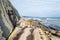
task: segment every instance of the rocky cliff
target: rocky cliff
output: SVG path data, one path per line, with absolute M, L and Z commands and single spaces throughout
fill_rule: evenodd
M 3 35 L 6 39 L 15 27 L 16 26 L 16 22 L 20 19 L 20 17 L 17 11 L 12 5 L 9 0 L 0 0 L 0 28 L 1 26 L 0 30 L 4 31 L 3 32 L 2 36 Z
M 30 19 L 26 18 L 28 19 L 20 17 L 19 13 L 17 11 L 10 2 L 9 0 L 0 0 L 0 40 L 60 40 L 60 29 L 59 31 L 60 27 L 57 27 L 53 26 L 55 27 L 51 26 L 47 27 L 44 25 L 40 23 L 40 20 L 36 20 L 29 18 Z

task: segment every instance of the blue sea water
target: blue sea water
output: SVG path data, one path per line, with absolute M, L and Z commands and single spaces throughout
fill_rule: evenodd
M 43 20 L 41 23 L 48 25 L 52 24 L 55 25 L 60 26 L 60 20 Z
M 29 18 L 37 18 L 41 20 L 42 22 L 40 23 L 44 24 L 49 25 L 51 24 L 56 25 L 60 27 L 60 17 L 34 17 L 28 16 L 24 16 L 22 17 Z

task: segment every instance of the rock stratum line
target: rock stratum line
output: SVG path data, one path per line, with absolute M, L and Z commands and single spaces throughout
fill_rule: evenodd
M 38 20 L 37 18 L 37 20 L 29 18 L 24 18 L 21 16 L 20 16 L 18 12 L 13 6 L 9 0 L 0 0 L 0 40 L 60 40 L 60 27 L 59 27 L 55 25 L 56 26 L 52 25 L 48 25 L 50 26 L 48 27 L 43 24 L 41 24 L 41 20 Z
M 39 22 L 31 19 L 21 19 L 19 22 L 16 23 L 20 25 L 17 25 L 17 26 L 13 32 L 10 36 L 8 40 L 57 40 L 57 39 L 60 40 L 59 37 L 60 35 L 54 33 L 55 30 L 54 31 L 53 30 L 49 30 L 49 31 L 47 30 L 48 28 L 45 27 L 44 25 L 43 25 L 41 23 L 39 24 Z M 54 36 L 53 34 L 57 35 L 57 36 Z M 32 29 L 32 32 L 31 32 Z M 23 31 L 21 32 L 21 31 Z M 16 35 L 14 36 L 14 35 Z M 23 30 L 22 30 L 23 29 Z M 17 31 L 16 31 L 17 30 Z M 18 31 L 19 31 L 19 32 Z M 53 31 L 53 32 L 52 31 Z M 17 33 L 18 32 L 18 33 Z M 53 33 L 53 34 L 52 34 Z M 59 34 L 60 34 L 60 33 Z M 18 34 L 19 34 L 19 35 Z M 17 35 L 18 35 L 18 36 Z M 18 37 L 18 38 L 17 38 Z M 17 39 L 16 39 L 17 38 Z M 55 39 L 56 38 L 56 39 Z

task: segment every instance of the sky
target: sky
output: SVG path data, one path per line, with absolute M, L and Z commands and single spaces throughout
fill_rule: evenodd
M 18 11 L 21 16 L 29 16 L 42 17 L 60 17 L 60 0 L 10 0 L 13 5 Z

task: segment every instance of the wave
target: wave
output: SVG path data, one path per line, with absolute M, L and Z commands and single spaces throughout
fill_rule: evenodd
M 22 17 L 28 18 L 32 18 L 42 20 L 60 20 L 60 17 L 38 17 L 28 16 L 24 16 Z
M 46 20 L 60 20 L 60 19 L 56 18 L 46 18 Z

